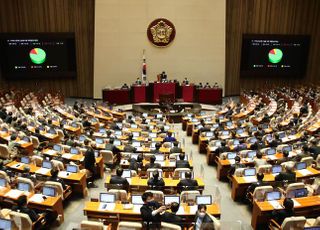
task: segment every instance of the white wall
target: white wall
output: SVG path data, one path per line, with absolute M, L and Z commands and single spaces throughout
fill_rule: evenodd
M 169 79 L 176 79 L 181 80 L 187 76 L 191 82 L 197 83 L 202 82 L 219 83 L 224 89 L 225 77 L 225 12 L 226 4 L 225 0 L 163 0 L 159 1 L 151 0 L 96 0 L 95 21 L 94 79 L 94 98 L 102 98 L 101 91 L 105 86 L 117 87 L 125 83 L 133 83 L 136 78 L 141 76 L 142 56 L 142 50 L 146 49 L 147 69 L 147 76 L 149 81 L 155 80 L 158 73 L 166 71 Z M 152 45 L 148 40 L 146 33 L 148 25 L 155 19 L 162 17 L 168 19 L 176 26 L 176 36 L 173 42 L 166 48 L 158 48 Z

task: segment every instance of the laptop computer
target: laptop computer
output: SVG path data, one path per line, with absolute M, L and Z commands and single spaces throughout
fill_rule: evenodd
M 78 166 L 77 165 L 73 165 L 67 164 L 66 169 L 67 172 L 73 173 L 77 173 L 78 171 Z
M 178 203 L 179 205 L 180 203 L 180 196 L 170 195 L 165 195 L 164 198 L 164 203 L 165 205 L 169 205 L 174 202 Z
M 210 195 L 203 195 L 199 196 L 196 196 L 196 204 L 199 205 L 201 204 L 206 205 L 211 205 L 212 203 L 212 196 Z
M 266 195 L 266 199 L 267 201 L 280 200 L 281 198 L 281 192 L 279 191 L 273 191 L 271 192 L 267 192 Z
M 244 169 L 244 176 L 255 176 L 256 174 L 256 169 L 254 168 L 247 168 L 249 169 Z
M 56 188 L 51 186 L 44 186 L 42 190 L 42 194 L 46 196 L 55 197 L 56 195 Z

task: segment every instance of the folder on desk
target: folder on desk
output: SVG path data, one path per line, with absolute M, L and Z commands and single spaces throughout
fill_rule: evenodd
M 51 149 L 49 150 L 48 150 L 44 153 L 50 155 L 55 155 L 56 153 L 56 151 Z
M 244 179 L 247 183 L 252 183 L 257 181 L 257 180 L 256 176 L 245 176 Z
M 66 153 L 61 156 L 64 158 L 69 159 L 74 155 L 72 154 Z
M 43 196 L 42 194 L 34 194 L 29 200 L 29 201 L 37 203 L 42 203 L 44 201 Z
M 312 172 L 307 169 L 302 169 L 297 171 L 303 175 L 304 176 L 308 176 L 306 175 L 314 174 Z
M 267 201 L 271 204 L 269 205 L 273 205 L 271 206 L 275 209 L 282 209 L 283 208 L 280 203 L 276 200 L 271 200 L 273 201 Z
M 51 169 L 45 168 L 41 168 L 36 171 L 34 172 L 37 174 L 41 174 L 45 175 L 51 171 Z
M 67 178 L 68 176 L 68 172 L 64 171 L 60 171 L 58 174 L 59 177 L 63 178 Z
M 21 196 L 24 192 L 25 191 L 21 191 L 16 189 L 14 189 L 10 190 L 9 192 L 7 192 L 5 196 L 6 196 L 16 199 Z

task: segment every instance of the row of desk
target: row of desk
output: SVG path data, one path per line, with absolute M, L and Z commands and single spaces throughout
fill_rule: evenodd
M 198 88 L 194 85 L 181 85 L 181 86 L 177 83 L 163 83 L 157 82 L 155 83 L 149 83 L 149 85 L 134 85 L 129 89 L 102 89 L 102 96 L 104 101 L 107 101 L 112 104 L 128 104 L 132 103 L 153 102 L 158 102 L 161 95 L 172 95 L 174 100 L 181 99 L 185 102 L 194 102 L 208 104 L 222 104 L 222 88 Z

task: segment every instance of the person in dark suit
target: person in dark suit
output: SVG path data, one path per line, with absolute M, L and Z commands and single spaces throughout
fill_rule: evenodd
M 91 175 L 91 177 L 89 177 L 87 181 L 88 181 L 88 185 L 92 185 L 90 186 L 96 188 L 98 186 L 94 185 L 95 171 L 95 164 L 96 160 L 95 158 L 94 151 L 90 146 L 86 151 L 83 163 L 84 164 L 84 168 L 90 171 Z
M 58 173 L 59 171 L 55 169 L 52 169 L 51 172 L 51 176 L 49 180 L 50 181 L 57 182 L 61 184 L 64 191 L 67 187 L 66 184 L 64 182 L 61 178 L 58 177 Z
M 289 151 L 285 150 L 283 152 L 283 157 L 277 160 L 276 164 L 280 164 L 279 165 L 282 163 L 286 162 L 290 160 L 289 155 Z
M 200 123 L 202 127 L 198 130 L 199 134 L 201 134 L 203 132 L 208 132 L 212 130 L 206 125 L 204 120 L 202 119 L 201 118 Z
M 27 196 L 25 195 L 23 195 L 19 197 L 17 201 L 17 205 L 14 205 L 12 208 L 12 210 L 18 212 L 26 214 L 30 217 L 31 221 L 34 222 L 38 220 L 39 216 L 34 210 L 27 207 Z
M 317 139 L 315 139 L 311 141 L 311 145 L 308 149 L 311 154 L 315 160 L 317 157 L 320 153 L 320 145 L 319 147 Z
M 166 206 L 161 206 L 158 202 L 154 201 L 153 194 L 150 192 L 146 192 L 142 195 L 142 199 L 144 203 L 142 207 L 140 208 L 141 218 L 142 218 L 144 227 L 148 230 L 155 229 L 160 229 L 161 222 L 161 218 L 160 213 L 164 212 L 166 210 Z
M 195 224 L 194 229 L 195 230 L 207 229 L 214 230 L 213 220 L 212 220 L 206 212 L 207 208 L 206 205 L 201 204 L 199 205 L 198 206 L 198 210 L 196 214 L 195 221 L 194 220 Z
M 269 147 L 276 147 L 281 144 L 280 138 L 278 133 L 275 133 L 274 137 L 275 138 L 271 140 L 268 144 Z
M 176 161 L 176 168 L 190 168 L 190 165 L 188 161 L 187 160 L 183 160 L 185 159 L 185 155 L 184 153 L 180 153 L 179 156 L 179 160 Z
M 105 149 L 113 152 L 113 155 L 116 156 L 117 159 L 116 164 L 119 164 L 121 159 L 121 157 L 120 150 L 113 144 L 114 142 L 114 138 L 110 138 L 108 143 L 106 144 Z
M 170 204 L 170 208 L 171 212 L 167 212 L 167 210 L 162 216 L 162 221 L 169 223 L 175 224 L 180 226 L 182 230 L 183 226 L 182 222 L 183 224 L 182 218 L 176 215 L 179 209 L 179 203 L 175 202 L 174 202 Z
M 117 168 L 116 173 L 116 175 L 113 175 L 110 180 L 110 184 L 118 184 L 123 186 L 123 189 L 128 190 L 129 184 L 127 180 L 127 179 L 122 177 L 123 171 L 123 169 L 121 168 Z
M 149 178 L 147 182 L 148 186 L 152 188 L 163 188 L 165 185 L 165 183 L 163 179 L 161 178 L 159 178 L 159 172 L 160 171 L 156 170 L 152 173 L 153 177 Z
M 294 216 L 295 215 L 294 208 L 294 203 L 292 199 L 290 198 L 285 198 L 283 203 L 284 209 L 282 210 L 274 210 L 272 213 L 272 218 L 281 226 L 285 218 Z
M 256 188 L 262 186 L 264 186 L 269 185 L 269 184 L 263 181 L 264 175 L 263 173 L 257 173 L 256 178 L 257 178 L 257 182 L 252 183 L 248 188 L 247 191 L 247 195 L 246 195 L 248 199 L 250 197 L 250 193 L 253 193 L 255 189 Z
M 156 143 L 155 145 L 155 149 L 151 150 L 151 153 L 156 154 L 161 154 L 160 147 L 161 149 L 161 143 Z
M 192 173 L 190 172 L 185 172 L 185 179 L 180 180 L 178 184 L 177 185 L 177 186 L 180 191 L 187 190 L 196 190 L 197 186 L 198 188 L 198 184 L 197 180 L 190 178 L 192 177 Z
M 130 152 L 132 153 L 136 152 L 137 149 L 133 146 L 132 145 L 133 134 L 130 133 L 128 137 L 128 142 L 125 146 L 123 152 Z
M 286 172 L 281 172 L 275 177 L 275 181 L 281 181 L 296 182 L 296 173 L 292 170 L 294 169 L 294 165 L 292 164 L 287 164 L 286 167 Z
M 39 142 L 43 142 L 46 141 L 46 138 L 40 134 L 40 130 L 37 128 L 36 127 L 35 132 L 33 135 L 38 138 Z
M 170 149 L 170 153 L 181 153 L 182 152 L 182 148 L 178 147 L 179 143 L 177 141 L 173 143 L 174 146 Z
M 219 154 L 230 151 L 230 149 L 227 145 L 226 147 L 226 142 L 225 141 L 221 141 L 221 145 L 217 150 L 218 154 Z
M 130 159 L 130 163 L 129 168 L 131 170 L 136 170 L 134 171 L 138 172 L 138 170 L 143 168 L 143 155 L 141 154 L 140 153 L 137 157 L 137 159 L 133 158 Z
M 239 156 L 237 156 L 233 159 L 235 160 L 235 164 L 231 165 L 229 171 L 228 170 L 228 175 L 230 176 L 234 175 L 234 174 L 236 170 L 236 169 L 241 168 L 245 168 L 246 166 L 244 164 L 240 163 L 241 159 Z
M 147 163 L 145 166 L 146 170 L 150 168 L 157 168 L 161 169 L 161 165 L 159 163 L 155 163 L 156 159 L 156 158 L 153 154 L 150 158 L 150 163 Z

